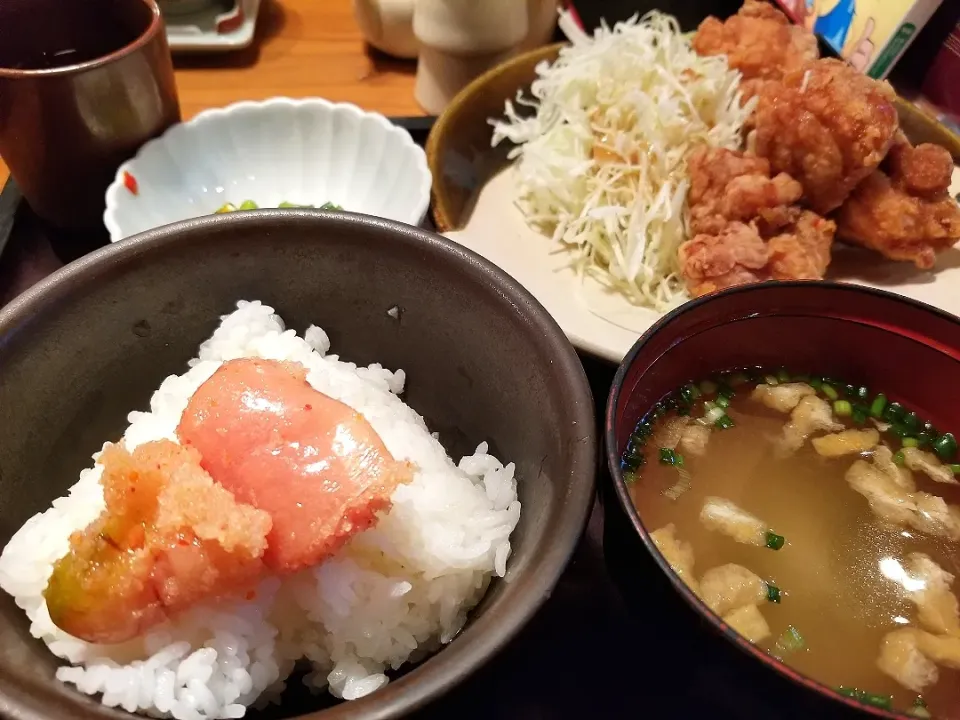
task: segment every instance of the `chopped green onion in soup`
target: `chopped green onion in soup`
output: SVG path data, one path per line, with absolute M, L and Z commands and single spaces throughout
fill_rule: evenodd
M 774 369 L 725 372 L 682 384 L 638 424 L 637 448 L 664 454 L 667 461 L 641 467 L 629 492 L 646 527 L 672 526 L 685 541 L 684 581 L 728 626 L 784 663 L 842 691 L 859 703 L 926 718 L 943 714 L 944 690 L 936 674 L 921 676 L 923 687 L 913 687 L 918 678 L 880 661 L 888 635 L 918 633 L 917 652 L 946 679 L 948 668 L 960 663 L 960 604 L 953 581 L 951 547 L 960 546 L 960 459 L 953 433 L 939 431 L 907 397 L 893 401 L 858 382 Z M 677 443 L 650 447 L 649 441 L 683 414 L 684 425 L 707 439 L 696 453 Z M 858 666 L 858 687 L 844 686 L 840 668 Z M 934 707 L 911 705 L 921 690 Z M 936 572 L 921 571 L 916 558 L 923 556 Z M 821 608 L 830 606 L 836 621 L 826 623 Z M 736 416 L 735 431 L 723 433 L 723 425 Z M 864 686 L 886 691 L 880 694 L 860 689 Z M 782 442 L 792 426 L 791 444 Z M 743 371 L 745 382 L 733 379 Z
M 723 430 L 727 430 L 732 428 L 735 426 L 735 422 L 727 415 L 723 415 L 716 421 L 715 425 L 719 428 Z
M 775 644 L 775 648 L 781 657 L 788 653 L 797 652 L 804 649 L 805 645 L 805 641 L 800 633 L 794 626 L 790 625 L 778 638 Z
M 853 412 L 853 408 L 850 402 L 846 400 L 836 400 L 833 405 L 834 413 L 840 417 L 852 416 Z
M 784 545 L 785 541 L 784 537 L 768 530 L 765 537 L 765 546 L 770 549 L 775 550 L 780 550 Z
M 883 709 L 892 709 L 893 705 L 893 700 L 890 695 L 886 695 L 870 693 L 856 688 L 852 688 L 843 686 L 839 686 L 836 691 L 841 694 L 856 700 L 862 704 Z

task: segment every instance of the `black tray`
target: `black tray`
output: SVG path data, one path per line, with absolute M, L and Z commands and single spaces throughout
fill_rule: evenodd
M 433 705 L 413 716 L 419 720 L 478 718 L 504 720 L 572 720 L 646 717 L 768 720 L 774 718 L 805 720 L 835 717 L 834 712 L 806 703 L 783 680 L 758 665 L 693 619 L 657 569 L 638 552 L 623 552 L 624 544 L 610 542 L 624 529 L 608 523 L 606 534 L 599 500 L 573 559 L 548 602 L 516 639 L 494 660 Z M 107 235 L 62 237 L 37 221 L 11 179 L 0 194 L 0 306 L 63 265 L 62 245 L 75 246 L 105 244 Z M 596 402 L 598 426 L 602 420 L 605 400 L 616 368 L 612 364 L 581 354 Z M 284 697 L 284 707 L 249 716 L 253 718 L 280 718 L 294 709 L 306 712 L 325 700 L 311 697 L 294 682 Z M 416 142 L 424 145 L 434 118 L 394 118 L 395 123 L 408 129 Z M 614 576 L 635 586 L 623 596 Z

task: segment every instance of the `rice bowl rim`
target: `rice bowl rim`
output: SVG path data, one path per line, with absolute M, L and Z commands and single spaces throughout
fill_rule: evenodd
M 512 586 L 524 582 L 513 601 L 502 606 L 494 617 L 490 613 L 471 619 L 453 641 L 371 695 L 299 717 L 339 720 L 361 716 L 366 720 L 385 720 L 406 715 L 445 694 L 502 650 L 549 598 L 581 538 L 594 503 L 597 462 L 597 440 L 593 398 L 584 369 L 562 330 L 540 303 L 513 278 L 477 254 L 437 234 L 399 222 L 352 213 L 309 210 L 267 209 L 195 218 L 152 229 L 97 250 L 73 262 L 44 279 L 0 309 L 0 344 L 31 322 L 49 314 L 92 283 L 109 282 L 108 275 L 116 270 L 137 273 L 136 264 L 149 262 L 151 256 L 216 230 L 262 227 L 264 242 L 269 242 L 270 235 L 298 225 L 314 225 L 332 235 L 351 235 L 366 229 L 391 235 L 394 242 L 407 245 L 411 253 L 436 256 L 456 268 L 464 283 L 482 282 L 503 297 L 524 320 L 526 334 L 544 339 L 557 372 L 567 380 L 565 391 L 574 414 L 570 420 L 584 429 L 570 450 L 570 491 L 559 501 L 553 522 L 558 529 L 535 562 L 528 565 L 522 574 L 509 579 Z M 127 713 L 97 706 L 85 712 L 72 703 L 67 706 L 44 690 L 48 685 L 11 678 L 0 666 L 0 717 L 21 720 L 47 720 L 53 716 L 130 717 Z M 317 246 L 324 245 L 324 232 L 319 232 Z M 90 702 L 77 692 L 77 703 Z

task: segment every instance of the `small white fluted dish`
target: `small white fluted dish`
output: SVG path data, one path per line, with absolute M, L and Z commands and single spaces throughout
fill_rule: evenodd
M 431 177 L 424 152 L 407 132 L 379 114 L 367 112 L 351 104 L 335 104 L 319 98 L 299 99 L 275 98 L 260 102 L 241 102 L 224 108 L 205 111 L 145 144 L 133 159 L 121 165 L 112 184 L 107 188 L 104 221 L 113 243 L 146 230 L 180 220 L 211 214 L 228 202 L 237 206 L 249 199 L 262 208 L 276 207 L 282 202 L 318 206 L 331 202 L 347 211 L 373 215 L 417 226 L 425 218 L 430 199 Z

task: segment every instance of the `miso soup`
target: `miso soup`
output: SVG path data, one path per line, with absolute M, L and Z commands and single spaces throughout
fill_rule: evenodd
M 804 674 L 869 704 L 923 717 L 960 718 L 960 619 L 957 548 L 960 537 L 960 492 L 954 435 L 942 432 L 902 406 L 864 388 L 826 379 L 750 370 L 727 373 L 677 390 L 656 406 L 637 427 L 622 458 L 622 468 L 641 519 L 666 560 L 703 602 L 751 642 Z

